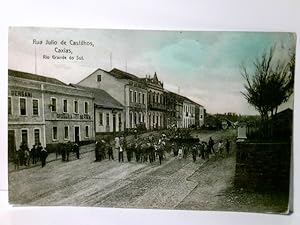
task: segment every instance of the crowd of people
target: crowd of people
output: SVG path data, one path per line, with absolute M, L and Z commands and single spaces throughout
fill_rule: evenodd
M 224 157 L 229 154 L 230 148 L 230 142 L 226 138 L 225 145 L 222 139 L 217 143 L 210 137 L 208 142 L 202 141 L 194 138 L 192 142 L 188 139 L 185 139 L 181 137 L 169 138 L 163 133 L 159 138 L 152 135 L 145 137 L 140 137 L 136 136 L 128 142 L 124 136 L 116 136 L 113 140 L 109 138 L 103 138 L 99 141 L 96 142 L 95 151 L 95 161 L 98 162 L 107 158 L 113 161 L 116 155 L 119 162 L 124 162 L 124 156 L 126 152 L 127 161 L 130 162 L 134 160 L 141 163 L 148 162 L 152 163 L 158 160 L 160 165 L 166 157 L 166 153 L 170 153 L 173 151 L 174 156 L 179 159 L 186 158 L 190 155 L 192 156 L 194 163 L 198 156 L 204 160 L 209 160 L 211 154 L 217 157 Z
M 46 159 L 48 155 L 46 148 L 42 146 L 40 142 L 36 144 L 31 148 L 28 147 L 26 142 L 22 142 L 19 148 L 17 150 L 16 148 L 15 157 L 15 169 L 19 169 L 20 166 L 24 166 L 29 167 L 30 165 L 34 165 L 38 163 L 40 161 L 43 168 L 46 164 Z
M 166 155 L 171 153 L 180 160 L 191 155 L 194 162 L 196 161 L 198 157 L 204 160 L 209 160 L 211 155 L 215 155 L 216 158 L 220 157 L 224 157 L 230 153 L 230 143 L 227 138 L 224 144 L 223 140 L 219 140 L 216 144 L 211 136 L 208 141 L 201 141 L 197 138 L 193 138 L 185 136 L 177 135 L 172 137 L 163 133 L 159 136 L 155 136 L 151 134 L 147 137 L 144 137 L 136 135 L 128 139 L 123 136 L 119 136 L 103 138 L 96 142 L 95 147 L 95 161 L 99 162 L 105 159 L 114 160 L 116 156 L 119 162 L 123 162 L 127 159 L 128 162 L 134 161 L 142 163 L 148 162 L 153 163 L 157 160 L 161 166 L 162 161 L 166 159 Z M 15 157 L 15 169 L 19 169 L 19 166 L 28 166 L 36 164 L 40 161 L 43 168 L 46 164 L 46 159 L 48 155 L 47 149 L 40 144 L 42 143 L 35 144 L 30 150 L 24 141 L 16 152 Z M 56 159 L 60 153 L 63 162 L 69 161 L 70 153 L 74 152 L 78 160 L 80 156 L 79 144 L 75 142 L 69 142 L 61 145 L 59 149 L 56 152 Z

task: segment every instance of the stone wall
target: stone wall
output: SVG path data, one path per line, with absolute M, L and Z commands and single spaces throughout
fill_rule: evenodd
M 251 143 L 246 142 L 237 144 L 236 165 L 235 183 L 235 187 L 239 188 L 243 188 L 248 190 L 275 191 L 289 191 L 290 171 L 291 145 L 290 143 Z

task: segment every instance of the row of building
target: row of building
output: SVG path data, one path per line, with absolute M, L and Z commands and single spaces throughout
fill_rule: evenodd
M 128 130 L 140 128 L 147 129 L 165 129 L 174 126 L 179 128 L 200 127 L 204 125 L 204 118 L 205 110 L 203 106 L 194 102 L 188 98 L 164 89 L 162 82 L 158 80 L 157 74 L 141 78 L 129 73 L 116 69 L 109 71 L 98 69 L 76 84 L 66 84 L 54 78 L 12 70 L 8 70 L 8 135 L 9 153 L 19 147 L 22 142 L 26 142 L 29 147 L 39 142 L 43 145 L 67 142 L 94 140 L 97 133 L 121 132 Z

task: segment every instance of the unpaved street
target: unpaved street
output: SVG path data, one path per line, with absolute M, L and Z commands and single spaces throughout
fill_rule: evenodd
M 220 199 L 224 190 L 230 186 L 234 175 L 235 165 L 235 158 L 233 152 L 229 157 L 217 159 L 214 157 L 207 161 L 198 158 L 194 164 L 190 155 L 187 159 L 178 159 L 171 155 L 167 155 L 167 159 L 160 166 L 158 160 L 151 165 L 149 162 L 145 163 L 127 162 L 120 163 L 116 160 L 113 161 L 105 160 L 101 162 L 94 162 L 94 152 L 88 152 L 81 155 L 81 159 L 68 162 L 54 161 L 47 164 L 44 168 L 36 167 L 13 172 L 9 174 L 9 195 L 11 203 L 17 205 L 62 205 L 85 206 L 149 208 L 172 209 L 201 209 L 205 210 L 214 209 L 218 209 Z M 211 136 L 216 140 L 227 137 L 234 137 L 235 131 L 225 131 L 211 132 L 193 133 L 202 140 L 206 140 Z

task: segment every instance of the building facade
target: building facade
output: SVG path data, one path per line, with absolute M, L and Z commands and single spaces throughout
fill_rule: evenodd
M 183 102 L 183 128 L 187 128 L 194 127 L 196 123 L 195 112 L 196 105 L 190 100 L 187 98 L 185 98 Z
M 109 133 L 124 132 L 124 122 L 123 105 L 115 99 L 105 91 L 101 89 L 95 88 L 90 88 L 78 85 L 72 84 L 73 86 L 84 89 L 90 93 L 92 93 L 94 98 L 94 125 L 96 134 L 99 133 Z
M 123 127 L 128 129 L 132 129 L 141 126 L 145 126 L 147 123 L 147 89 L 145 84 L 141 82 L 139 78 L 132 74 L 116 69 L 109 71 L 98 69 L 91 74 L 87 77 L 80 81 L 78 84 L 87 87 L 96 88 L 101 89 L 105 91 L 120 103 L 122 104 L 124 109 L 123 114 L 124 119 L 123 122 Z
M 93 117 L 93 97 L 88 93 L 70 86 L 56 79 L 18 71 L 12 70 L 8 70 L 8 145 L 10 157 L 14 154 L 15 150 L 19 148 L 22 142 L 25 142 L 29 148 L 40 142 L 43 146 L 50 144 L 71 141 L 77 141 L 90 140 L 94 138 Z
M 148 97 L 148 103 L 147 107 L 148 115 L 147 114 L 148 119 L 148 123 L 147 128 L 150 129 L 163 129 L 167 127 L 166 114 L 166 96 L 164 91 L 163 84 L 162 82 L 158 80 L 157 74 L 155 73 L 153 77 L 149 76 L 146 76 L 146 78 L 142 78 L 141 81 L 146 84 Z
M 187 128 L 196 126 L 199 127 L 204 124 L 204 107 L 185 97 L 166 90 L 164 89 L 163 84 L 158 78 L 156 72 L 152 77 L 148 76 L 141 78 L 137 76 L 117 69 L 112 69 L 111 71 L 107 71 L 100 69 L 98 69 L 77 84 L 79 85 L 92 88 L 101 89 L 105 91 L 121 104 L 123 107 L 123 112 L 122 112 L 124 120 L 122 121 L 124 129 L 135 129 L 141 127 L 148 129 L 163 129 L 171 127 L 175 124 L 178 128 Z

